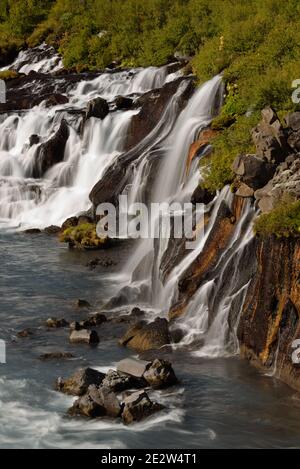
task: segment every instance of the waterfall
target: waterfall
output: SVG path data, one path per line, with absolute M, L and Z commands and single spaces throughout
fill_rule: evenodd
M 153 202 L 190 202 L 192 194 L 199 183 L 200 173 L 197 160 L 192 161 L 188 173 L 186 169 L 190 146 L 220 110 L 224 90 L 221 76 L 217 76 L 197 89 L 182 111 L 179 103 L 188 88 L 189 80 L 182 79 L 153 130 L 129 152 L 123 153 L 131 119 L 140 111 L 136 108 L 124 111 L 115 110 L 114 100 L 118 95 L 129 96 L 134 99 L 177 78 L 181 72 L 169 73 L 167 67 L 114 71 L 108 71 L 80 81 L 67 88 L 69 103 L 48 108 L 42 103 L 30 110 L 0 114 L 0 225 L 10 229 L 43 228 L 49 225 L 59 225 L 69 217 L 88 210 L 90 206 L 89 193 L 97 182 L 105 179 L 111 170 L 122 164 L 131 168 L 131 176 L 123 191 L 129 197 L 129 203 L 142 202 L 149 204 Z M 183 333 L 183 338 L 177 347 L 191 347 L 197 355 L 216 356 L 237 350 L 235 331 L 249 282 L 249 275 L 241 275 L 241 264 L 252 241 L 252 222 L 254 211 L 250 203 L 246 203 L 236 224 L 229 245 L 221 255 L 209 277 L 203 281 L 187 303 L 185 313 L 177 322 Z M 162 231 L 158 239 L 141 239 L 121 272 L 122 286 L 127 278 L 129 284 L 119 292 L 124 303 L 141 306 L 149 311 L 148 319 L 166 314 L 179 298 L 180 281 L 199 256 L 205 251 L 208 240 L 215 227 L 219 212 L 223 204 L 231 208 L 233 196 L 228 187 L 217 194 L 213 201 L 200 210 L 210 219 L 193 250 L 185 252 L 164 276 L 162 265 L 169 248 L 170 240 Z M 53 166 L 39 179 L 33 177 L 33 169 L 39 146 L 56 133 L 63 119 L 67 121 L 69 133 L 62 161 Z M 43 44 L 38 51 L 38 58 L 28 62 L 28 57 L 37 51 L 22 52 L 10 68 L 28 74 L 31 70 L 50 73 L 60 69 L 59 56 Z M 99 96 L 106 98 L 111 111 L 103 120 L 91 118 L 86 121 L 83 130 L 79 131 L 81 118 L 89 100 Z M 39 143 L 34 142 L 30 145 L 29 140 L 32 135 L 39 135 Z M 156 215 L 152 215 L 154 225 L 160 223 Z
M 122 152 L 130 120 L 139 110 L 118 111 L 110 112 L 104 120 L 92 118 L 86 121 L 83 134 L 77 133 L 79 114 L 71 122 L 70 113 L 84 110 L 88 102 L 95 97 L 100 96 L 111 102 L 118 95 L 125 95 L 137 96 L 156 87 L 160 87 L 172 78 L 167 72 L 167 67 L 158 68 L 152 67 L 146 69 L 137 69 L 112 73 L 108 72 L 88 80 L 84 80 L 73 86 L 67 93 L 69 100 L 68 104 L 55 106 L 49 109 L 42 103 L 31 110 L 0 114 L 0 225 L 14 229 L 43 228 L 51 224 L 59 225 L 67 218 L 90 208 L 89 191 Z M 29 145 L 30 135 L 39 135 L 41 143 L 47 141 L 56 131 L 63 118 L 68 119 L 70 134 L 66 146 L 63 161 L 55 165 L 39 180 L 32 177 L 33 168 L 39 144 Z M 6 68 L 17 70 L 21 73 L 28 73 L 33 70 L 43 73 L 57 71 L 60 67 L 59 57 L 51 46 L 42 45 L 36 48 L 21 52 L 15 62 Z

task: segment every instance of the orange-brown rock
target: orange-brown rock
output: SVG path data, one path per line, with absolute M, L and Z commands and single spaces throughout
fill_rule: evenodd
M 186 173 L 188 173 L 190 168 L 191 163 L 192 161 L 206 145 L 208 145 L 218 132 L 214 130 L 210 129 L 206 129 L 201 132 L 198 140 L 191 144 L 186 165 Z
M 257 366 L 274 372 L 274 375 L 296 389 L 300 390 L 300 367 L 292 361 L 293 348 L 292 344 L 296 339 L 300 339 L 300 325 L 299 321 L 300 309 L 300 240 L 291 238 L 287 239 L 278 239 L 271 237 L 266 239 L 257 239 L 256 244 L 257 273 L 252 280 L 247 295 L 238 329 L 238 337 L 240 342 L 242 355 L 248 359 Z
M 244 199 L 238 197 L 234 197 L 232 205 L 230 209 L 225 202 L 221 203 L 214 225 L 204 248 L 200 254 L 189 267 L 180 280 L 178 285 L 179 293 L 178 301 L 172 307 L 169 312 L 169 318 L 172 319 L 181 316 L 184 312 L 191 298 L 215 267 L 220 259 L 220 255 L 224 252 L 229 244 L 237 222 L 241 215 L 244 204 Z

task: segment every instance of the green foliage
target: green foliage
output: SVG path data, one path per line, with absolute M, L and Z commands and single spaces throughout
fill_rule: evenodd
M 69 243 L 72 246 L 83 248 L 101 248 L 105 246 L 108 242 L 108 238 L 98 238 L 96 231 L 96 225 L 89 223 L 82 223 L 82 224 L 72 227 L 67 228 L 60 236 L 60 241 Z
M 9 80 L 17 78 L 19 75 L 19 73 L 15 71 L 11 70 L 6 70 L 4 71 L 0 71 L 0 80 L 8 81 Z
M 248 116 L 239 116 L 234 124 L 230 127 L 225 129 L 214 138 L 213 142 L 213 154 L 209 158 L 205 158 L 200 162 L 202 181 L 201 186 L 212 192 L 219 190 L 226 184 L 232 183 L 234 175 L 231 168 L 234 160 L 237 155 L 241 153 L 254 153 L 253 145 L 250 132 L 253 126 L 257 123 L 259 116 L 256 112 Z
M 284 201 L 286 200 L 280 202 L 277 207 L 270 212 L 259 216 L 256 220 L 254 227 L 255 233 L 263 237 L 274 235 L 280 238 L 285 237 L 300 237 L 300 201 Z

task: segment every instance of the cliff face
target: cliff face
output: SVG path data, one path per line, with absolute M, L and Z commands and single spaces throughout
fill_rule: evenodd
M 248 359 L 256 366 L 273 372 L 275 376 L 300 391 L 300 367 L 292 362 L 293 349 L 292 344 L 295 340 L 300 338 L 300 240 L 296 239 L 278 239 L 271 237 L 266 239 L 257 239 L 255 244 L 257 271 L 250 284 L 244 305 L 238 329 L 238 337 L 240 344 L 242 356 Z

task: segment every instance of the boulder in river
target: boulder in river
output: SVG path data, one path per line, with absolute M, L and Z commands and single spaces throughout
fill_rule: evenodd
M 69 339 L 71 343 L 84 344 L 90 344 L 90 345 L 99 343 L 99 337 L 96 331 L 94 330 L 90 330 L 84 329 L 76 330 L 72 330 Z
M 42 354 L 39 356 L 40 360 L 46 361 L 47 360 L 59 360 L 70 359 L 74 358 L 74 355 L 72 353 L 68 352 L 50 352 Z
M 92 117 L 95 117 L 100 119 L 104 119 L 107 115 L 109 112 L 109 107 L 106 100 L 100 97 L 97 97 L 89 102 L 87 107 L 86 114 L 86 119 L 88 119 Z
M 155 359 L 153 362 L 147 365 L 143 377 L 151 387 L 158 389 L 167 387 L 176 384 L 178 381 L 176 377 L 175 373 L 170 362 L 160 359 Z
M 123 391 L 129 389 L 143 387 L 145 383 L 144 381 L 137 378 L 121 372 L 110 369 L 105 376 L 102 383 L 102 386 L 110 389 L 117 392 Z
M 47 227 L 44 230 L 45 233 L 49 235 L 54 235 L 59 233 L 61 229 L 60 228 L 60 227 L 55 225 L 51 225 Z
M 77 306 L 80 308 L 90 308 L 91 306 L 91 304 L 86 300 L 82 299 L 78 299 L 77 302 Z
M 117 418 L 121 412 L 121 407 L 116 395 L 112 390 L 102 386 L 98 387 L 95 385 L 91 385 L 88 389 L 87 393 L 74 402 L 73 406 L 69 410 L 69 415 L 76 415 L 80 414 L 89 417 L 97 417 L 106 415 L 108 416 Z
M 122 414 L 122 419 L 125 425 L 140 421 L 156 412 L 160 411 L 164 408 L 161 404 L 151 401 L 148 395 L 145 391 L 139 391 L 132 394 L 124 399 L 124 406 Z
M 143 320 L 131 326 L 124 336 L 120 339 L 119 343 L 133 349 L 141 352 L 147 350 L 156 349 L 168 344 L 171 342 L 169 331 L 168 322 L 165 318 L 156 318 L 153 322 L 146 324 Z
M 147 368 L 148 362 L 140 360 L 138 360 L 134 358 L 128 358 L 121 360 L 117 365 L 117 371 L 119 372 L 128 374 L 135 377 L 142 378 Z
M 66 394 L 78 396 L 84 395 L 87 391 L 89 386 L 93 384 L 99 386 L 102 382 L 105 376 L 104 374 L 93 369 L 89 368 L 79 369 L 74 375 L 67 379 L 58 378 L 55 384 L 55 389 Z

